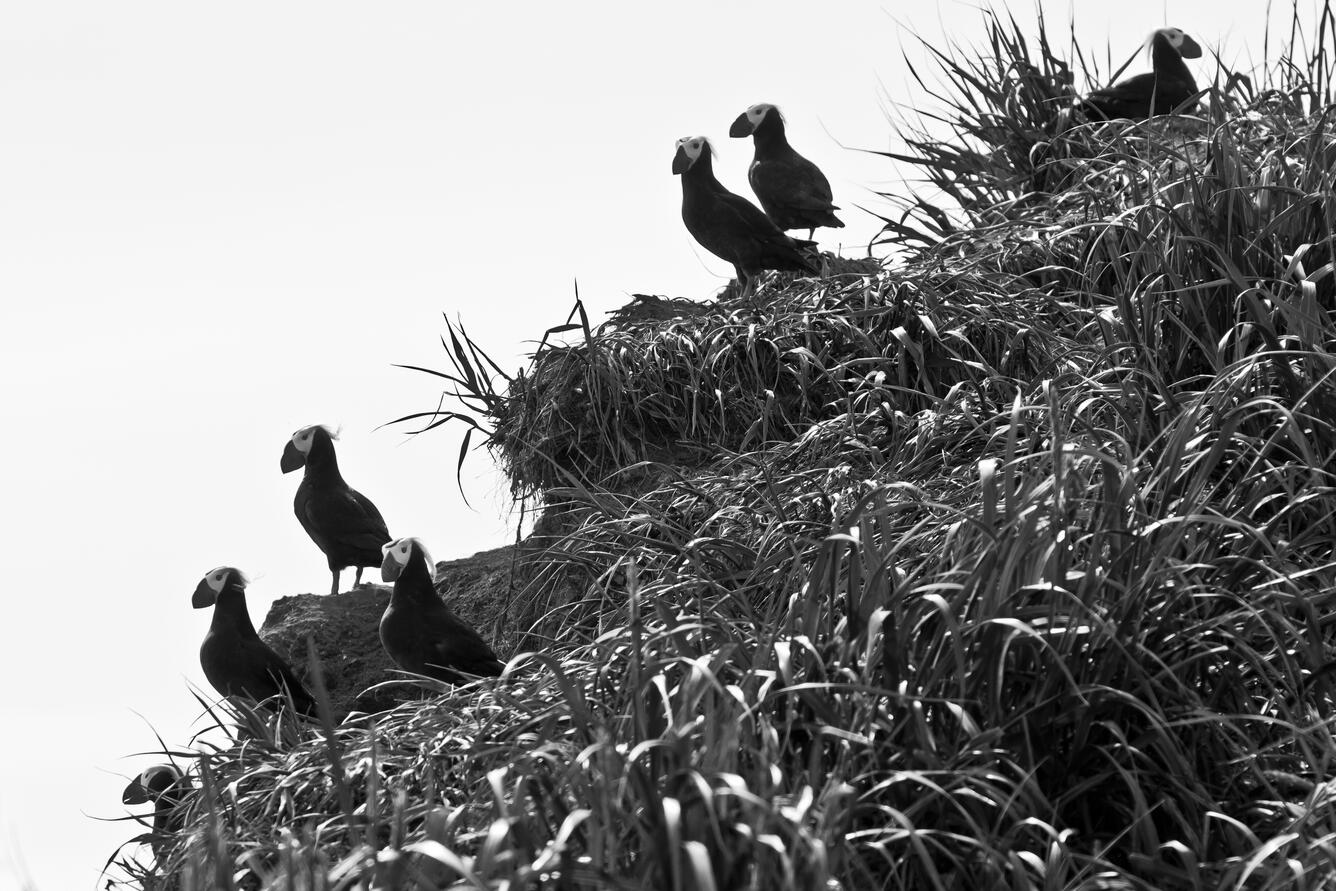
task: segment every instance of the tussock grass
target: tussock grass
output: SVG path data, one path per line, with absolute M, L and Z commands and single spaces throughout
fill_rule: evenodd
M 514 614 L 530 635 L 503 678 L 434 689 L 432 698 L 333 727 L 283 725 L 197 757 L 200 789 L 162 867 L 181 888 L 1170 889 L 1330 888 L 1336 871 L 1331 637 L 1336 596 L 1331 217 L 1330 6 L 1315 25 L 1295 18 L 1294 45 L 1247 79 L 1229 72 L 1206 92 L 1197 115 L 1146 122 L 1084 123 L 1069 117 L 1073 70 L 1042 32 L 1035 41 L 995 18 L 983 54 L 942 51 L 945 134 L 907 138 L 908 153 L 945 201 L 912 196 L 885 235 L 905 252 L 896 269 L 765 280 L 754 299 L 687 306 L 648 298 L 598 327 L 577 310 L 524 372 L 507 378 L 459 328 L 448 332 L 446 377 L 459 406 L 418 415 L 427 428 L 461 420 L 482 437 L 522 498 L 539 500 L 555 521 Z

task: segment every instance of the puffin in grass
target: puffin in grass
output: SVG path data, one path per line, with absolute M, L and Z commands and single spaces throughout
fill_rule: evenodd
M 767 214 L 781 230 L 807 229 L 810 240 L 816 227 L 844 228 L 844 223 L 835 216 L 831 188 L 826 177 L 816 165 L 796 152 L 787 141 L 783 116 L 775 105 L 760 103 L 750 107 L 731 124 L 729 135 L 734 138 L 753 137 L 754 157 L 748 171 L 749 183 Z
M 1183 59 L 1201 58 L 1203 50 L 1191 37 L 1178 28 L 1161 28 L 1152 34 L 1149 41 L 1153 70 L 1121 81 L 1111 86 L 1093 91 L 1080 103 L 1079 108 L 1092 120 L 1132 119 L 1143 120 L 1153 116 L 1172 113 L 1190 100 L 1199 90 Z
M 739 284 L 745 294 L 750 293 L 760 272 L 768 269 L 818 273 L 818 269 L 803 251 L 816 247 L 813 242 L 793 239 L 784 233 L 765 213 L 745 199 L 729 191 L 715 178 L 712 168 L 713 150 L 705 136 L 678 139 L 671 171 L 682 179 L 682 217 L 687 229 L 699 244 L 715 255 L 733 264 Z
M 292 435 L 281 456 L 280 467 L 285 474 L 302 467 L 306 469 L 294 499 L 294 513 L 304 529 L 325 555 L 332 575 L 331 594 L 338 594 L 341 570 L 351 566 L 356 568 L 354 586 L 360 584 L 363 568 L 380 566 L 382 546 L 392 539 L 381 513 L 368 498 L 350 487 L 341 476 L 333 443 L 334 435 L 323 425 L 302 427 Z
M 154 804 L 152 832 L 147 839 L 156 857 L 161 857 L 162 850 L 183 826 L 185 816 L 179 807 L 184 798 L 192 789 L 192 784 L 174 764 L 150 766 L 130 782 L 124 790 L 122 800 L 124 805 L 135 805 L 149 803 Z
M 249 615 L 245 597 L 247 578 L 233 567 L 219 567 L 204 575 L 191 597 L 194 609 L 214 608 L 211 624 L 200 649 L 200 662 L 206 678 L 219 694 L 226 697 L 241 697 L 258 701 L 281 695 L 289 696 L 296 710 L 302 714 L 314 715 L 316 711 L 313 698 L 288 664 L 258 636 Z
M 449 609 L 435 589 L 431 559 L 420 539 L 402 538 L 385 545 L 381 570 L 383 582 L 394 584 L 391 598 L 379 626 L 380 637 L 385 650 L 398 667 L 405 671 L 453 684 L 462 683 L 470 676 L 499 676 L 505 666 L 478 633 Z

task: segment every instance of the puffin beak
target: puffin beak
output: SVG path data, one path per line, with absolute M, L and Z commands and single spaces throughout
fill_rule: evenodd
M 1180 56 L 1184 58 L 1193 59 L 1200 58 L 1203 52 L 1200 46 L 1189 36 L 1184 33 L 1182 46 L 1179 49 Z
M 672 164 L 672 173 L 676 175 L 682 174 L 692 166 L 692 162 L 683 147 L 679 146 L 674 157 Z
M 282 473 L 287 473 L 301 467 L 305 464 L 305 458 L 290 439 L 284 449 L 280 462 L 280 466 Z
M 207 579 L 202 579 L 192 595 L 192 607 L 196 609 L 200 609 L 209 607 L 215 604 L 217 596 L 213 590 L 208 586 Z
M 122 802 L 127 805 L 144 803 L 148 800 L 147 795 L 139 779 L 137 778 L 130 782 L 123 792 Z
M 746 113 L 744 112 L 731 124 L 729 131 L 729 136 L 736 138 L 750 136 L 754 131 L 754 126 L 751 122 Z
M 393 582 L 402 574 L 403 566 L 396 561 L 392 553 L 387 552 L 384 557 L 381 568 L 382 582 L 389 583 Z

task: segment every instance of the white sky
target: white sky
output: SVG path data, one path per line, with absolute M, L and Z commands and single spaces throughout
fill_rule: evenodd
M 791 142 L 829 174 L 847 229 L 818 231 L 822 244 L 857 256 L 879 227 L 854 205 L 881 207 L 870 191 L 895 186 L 901 174 L 885 160 L 839 147 L 895 148 L 883 100 L 915 101 L 899 45 L 920 57 L 906 24 L 929 39 L 983 40 L 974 4 L 787 0 L 711 4 L 395 2 L 186 2 L 0 1 L 0 288 L 3 545 L 12 617 L 0 655 L 0 887 L 93 888 L 101 863 L 136 827 L 91 819 L 122 816 L 121 787 L 151 759 L 127 757 L 154 748 L 153 727 L 174 745 L 187 742 L 199 712 L 186 683 L 206 688 L 196 654 L 210 615 L 189 609 L 189 594 L 208 568 L 231 563 L 253 575 L 250 609 L 257 626 L 275 596 L 328 589 L 325 561 L 290 512 L 297 477 L 279 475 L 279 454 L 293 428 L 315 422 L 343 425 L 339 454 L 346 479 L 378 503 L 394 535 L 421 535 L 439 560 L 509 543 L 515 522 L 483 452 L 465 467 L 472 511 L 460 501 L 453 472 L 460 431 L 410 438 L 377 424 L 436 404 L 433 379 L 390 367 L 393 362 L 443 367 L 441 313 L 459 318 L 504 367 L 515 368 L 545 328 L 565 321 L 575 282 L 596 320 L 637 291 L 707 299 L 725 284 L 731 267 L 696 246 L 679 221 L 680 185 L 669 169 L 676 138 L 704 133 L 715 140 L 719 179 L 743 195 L 751 140 L 729 140 L 727 126 L 750 103 L 773 101 L 787 113 Z M 1230 59 L 1259 46 L 1263 4 L 1254 0 L 1127 0 L 1078 4 L 1080 38 L 1121 62 L 1155 26 L 1177 24 Z M 1044 4 L 1056 33 L 1064 34 L 1069 4 Z

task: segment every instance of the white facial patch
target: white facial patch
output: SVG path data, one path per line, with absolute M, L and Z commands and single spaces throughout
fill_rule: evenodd
M 406 565 L 411 550 L 412 538 L 402 538 L 390 542 L 382 546 L 382 551 L 385 556 L 393 558 L 396 564 L 402 567 Z
M 1182 30 L 1175 28 L 1163 28 L 1158 32 L 1166 37 L 1171 46 L 1176 49 L 1180 49 L 1183 45 L 1185 34 Z
M 205 576 L 205 580 L 211 590 L 220 594 L 230 574 L 235 575 L 243 588 L 249 584 L 249 578 L 242 572 L 234 567 L 220 566 L 211 571 Z
M 155 778 L 165 774 L 168 779 L 160 784 L 164 788 L 181 778 L 181 771 L 174 766 L 164 765 L 157 765 L 145 769 L 138 779 L 145 790 L 150 790 L 154 787 Z
M 694 164 L 701 154 L 706 143 L 705 137 L 684 137 L 678 140 L 676 144 L 677 148 L 682 149 L 690 161 Z
M 397 564 L 402 567 L 406 566 L 411 556 L 413 546 L 416 544 L 423 555 L 430 570 L 433 565 L 427 550 L 420 540 L 414 537 L 406 537 L 391 542 L 381 547 L 384 555 L 392 557 Z
M 766 115 L 774 106 L 767 103 L 762 103 L 751 106 L 745 111 L 748 119 L 754 127 L 759 126 Z
M 317 426 L 314 425 L 301 428 L 294 433 L 291 438 L 292 443 L 300 453 L 304 455 L 309 453 L 313 439 L 313 433 Z

